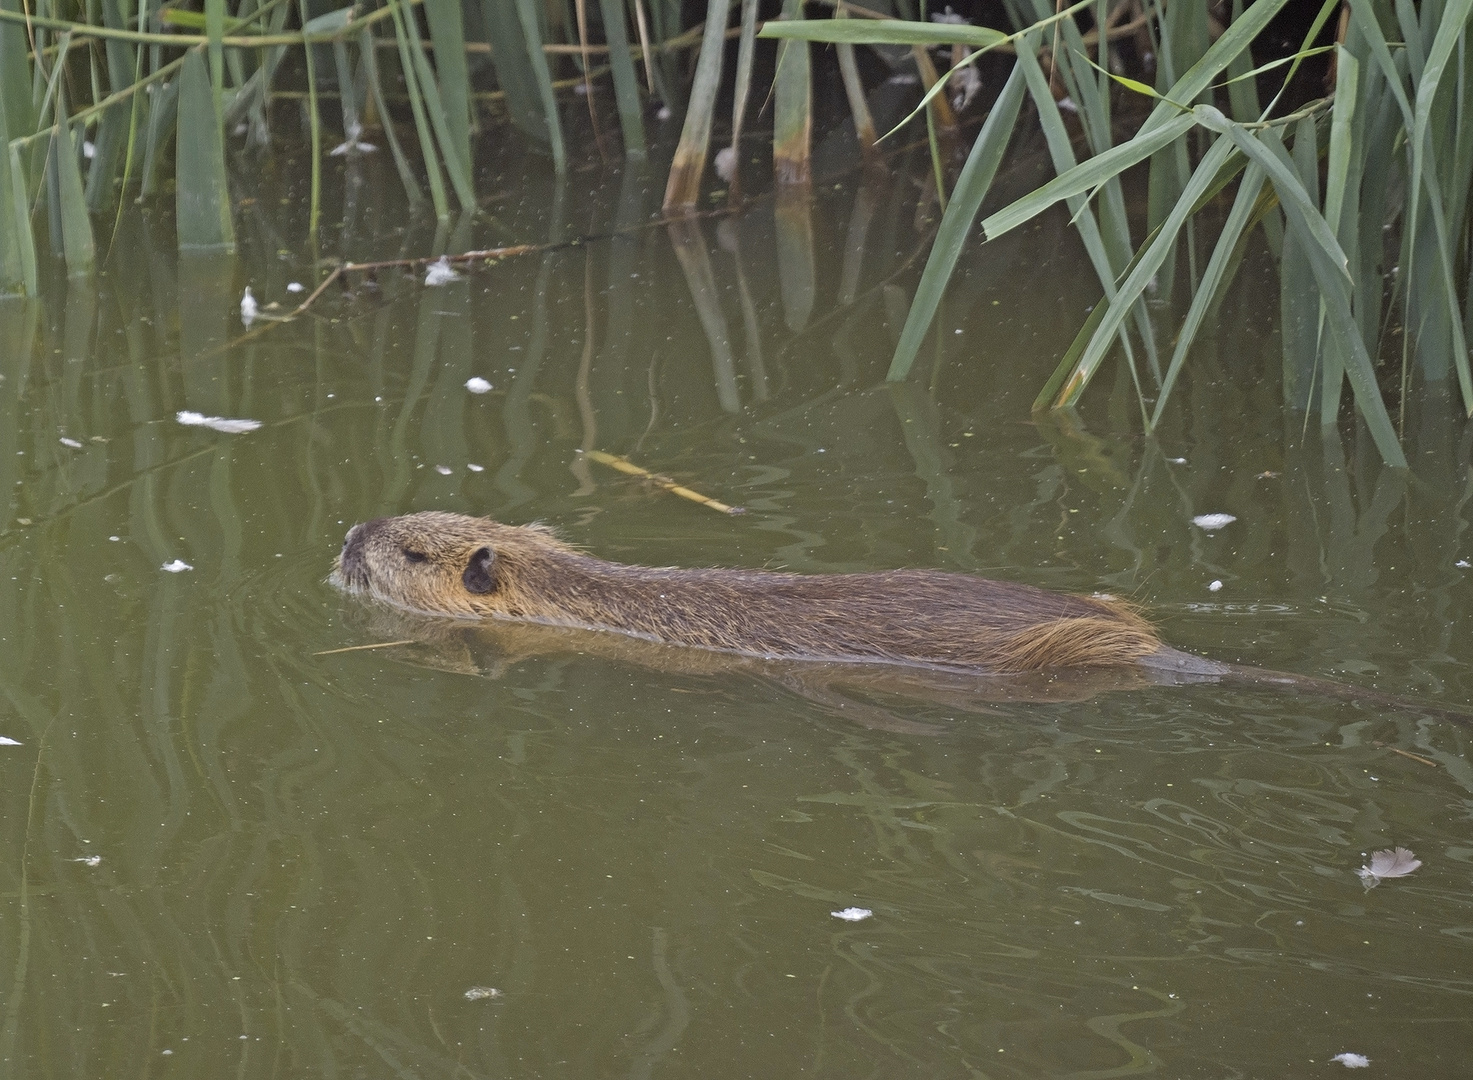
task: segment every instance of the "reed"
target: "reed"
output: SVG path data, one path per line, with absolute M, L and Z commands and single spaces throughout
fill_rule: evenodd
M 1056 178 L 982 219 L 982 240 L 995 239 L 1065 201 L 1098 275 L 1103 296 L 1034 405 L 1040 411 L 1075 405 L 1117 343 L 1130 367 L 1145 432 L 1154 430 L 1200 335 L 1206 332 L 1240 265 L 1249 236 L 1260 226 L 1282 277 L 1285 396 L 1325 426 L 1336 424 L 1344 385 L 1385 462 L 1403 468 L 1406 461 L 1383 387 L 1403 409 L 1414 378 L 1433 385 L 1455 376 L 1465 413 L 1473 415 L 1468 339 L 1473 320 L 1469 200 L 1473 177 L 1473 62 L 1468 40 L 1473 1 L 1449 0 L 1416 6 L 1365 0 L 1324 0 L 1302 44 L 1291 56 L 1255 68 L 1251 51 L 1288 0 L 1235 3 L 1227 27 L 1213 27 L 1207 4 L 1145 5 L 1159 50 L 1156 86 L 1110 72 L 1104 34 L 1096 34 L 1093 60 L 1077 19 L 1087 15 L 1095 28 L 1117 25 L 1135 2 L 1079 4 L 1057 11 L 1046 0 L 1013 0 L 1014 33 L 965 39 L 983 51 L 1011 47 L 1054 156 Z M 906 378 L 988 185 L 969 161 L 942 224 L 892 365 L 890 379 Z M 764 35 L 851 44 L 908 44 L 939 40 L 934 24 L 814 20 L 766 26 Z M 1192 292 L 1167 365 L 1159 368 L 1143 302 L 1185 282 Z M 1287 113 L 1278 105 L 1303 60 L 1329 51 L 1334 75 L 1322 92 Z M 1143 162 L 1149 166 L 1147 235 L 1132 237 L 1119 192 L 1122 174 Z M 1130 137 L 1114 140 L 1110 97 L 1122 94 L 1147 98 L 1150 112 Z M 1065 89 L 1091 155 L 1075 162 L 1057 103 Z M 973 159 L 995 151 L 990 123 L 974 146 Z M 1017 69 L 993 112 L 1010 114 Z M 1259 108 L 1254 84 L 1276 86 L 1268 106 Z M 1214 237 L 1204 267 L 1195 246 L 1199 236 Z M 1313 45 L 1327 28 L 1335 43 Z M 1183 274 L 1175 263 L 1183 251 L 1189 264 Z M 1218 202 L 1232 198 L 1222 223 Z M 1383 236 L 1397 239 L 1390 258 Z
M 700 207 L 722 85 L 734 84 L 730 142 L 716 165 L 740 199 L 741 142 L 758 48 L 772 49 L 775 186 L 803 191 L 811 171 L 814 63 L 837 63 L 866 159 L 879 160 L 855 50 L 909 47 L 926 90 L 910 121 L 925 120 L 939 203 L 945 211 L 889 370 L 892 381 L 907 378 L 966 243 L 994 239 L 1064 202 L 1098 279 L 1101 298 L 1035 403 L 1038 411 L 1072 407 L 1112 356 L 1126 364 L 1144 431 L 1154 430 L 1253 243 L 1264 243 L 1280 269 L 1284 396 L 1323 425 L 1336 423 L 1346 389 L 1385 461 L 1405 465 L 1398 432 L 1412 386 L 1455 380 L 1464 410 L 1473 416 L 1470 191 L 1473 186 L 1473 0 L 1322 0 L 1302 44 L 1271 62 L 1264 34 L 1289 0 L 1234 1 L 1222 26 L 1209 5 L 1139 0 L 1007 0 L 1008 29 L 906 19 L 844 0 L 783 4 L 780 17 L 759 26 L 757 3 L 708 0 L 701 22 L 685 26 L 675 0 L 550 4 L 529 0 L 379 0 L 314 16 L 286 0 L 204 0 L 201 12 L 62 0 L 0 6 L 0 293 L 37 293 L 38 223 L 73 275 L 87 275 L 98 258 L 95 218 L 133 195 L 153 196 L 172 165 L 181 248 L 232 247 L 231 139 L 243 124 L 249 149 L 269 142 L 274 100 L 306 94 L 315 226 L 326 134 L 319 104 L 330 95 L 341 103 L 342 153 L 361 153 L 363 129 L 377 121 L 412 202 L 424 183 L 437 218 L 475 209 L 476 102 L 492 79 L 518 129 L 546 146 L 559 173 L 569 167 L 558 81 L 576 73 L 592 100 L 596 75 L 609 74 L 626 156 L 646 153 L 645 109 L 684 110 L 682 134 L 665 182 L 667 214 Z M 954 178 L 943 145 L 958 128 L 949 98 L 981 59 L 1012 55 L 1014 69 Z M 1017 124 L 1040 124 L 1056 177 L 973 225 Z M 1148 170 L 1144 230 L 1128 217 L 1122 177 L 1136 166 Z M 1329 58 L 1331 75 L 1292 105 L 1284 97 L 1307 59 Z M 1122 74 L 1113 50 L 1126 38 L 1151 57 L 1152 82 Z M 396 137 L 390 103 L 407 102 L 419 160 Z M 675 56 L 695 53 L 688 97 Z M 739 38 L 734 73 L 723 63 L 729 37 Z M 317 64 L 313 45 L 329 45 L 334 64 Z M 490 52 L 484 75 L 466 57 Z M 1145 117 L 1127 129 L 1121 110 Z

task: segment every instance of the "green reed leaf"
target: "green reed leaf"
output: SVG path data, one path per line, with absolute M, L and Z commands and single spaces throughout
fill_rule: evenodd
M 94 139 L 94 154 L 89 164 L 86 180 L 86 199 L 91 212 L 99 212 L 110 204 L 113 193 L 114 181 L 118 175 L 119 158 L 126 148 L 130 124 L 130 110 L 127 104 L 117 104 L 104 111 L 98 124 Z
M 1251 224 L 1264 179 L 1263 169 L 1251 164 L 1245 171 L 1233 204 L 1185 317 L 1146 431 L 1154 430 L 1159 422 L 1186 358 L 1201 326 L 1219 293 L 1230 281 L 1239 239 Z
M 466 58 L 461 0 L 424 0 L 424 7 L 434 48 L 436 82 L 445 120 L 444 129 L 449 146 L 442 146 L 443 153 L 455 155 L 466 183 L 466 192 L 472 195 L 471 209 L 474 205 L 473 191 L 469 180 L 472 161 L 470 81 Z
M 411 204 L 417 207 L 423 204 L 424 194 L 398 140 L 383 91 L 372 35 L 366 29 L 361 31 L 358 40 L 359 51 L 366 74 L 369 91 L 373 96 L 378 114 L 381 118 L 383 135 L 389 146 L 397 171 Z
M 324 13 L 311 18 L 306 22 L 303 28 L 304 34 L 310 35 L 331 33 L 345 28 L 351 21 L 356 9 L 353 5 Z
M 31 223 L 30 204 L 26 189 L 26 174 L 19 147 L 12 143 L 9 147 L 9 188 L 11 203 L 7 209 L 16 243 L 15 251 L 19 260 L 23 290 L 26 296 L 36 296 L 39 288 L 35 242 Z
M 1193 208 L 1227 162 L 1233 148 L 1231 140 L 1219 138 L 1204 156 L 1155 236 L 1142 251 L 1141 257 L 1120 285 L 1117 294 L 1107 300 L 1109 309 L 1061 391 L 1059 403 L 1062 407 L 1073 404 L 1104 358 L 1117 335 L 1122 333 L 1125 320 L 1170 253 Z
M 834 47 L 855 130 L 856 138 L 866 162 L 873 158 L 878 137 L 859 70 L 854 45 L 840 43 Z M 755 0 L 744 0 L 743 15 L 743 44 L 747 42 L 747 10 L 749 6 L 755 8 Z M 840 5 L 835 8 L 835 18 L 842 19 L 848 17 L 845 7 Z M 733 138 L 733 147 L 737 147 L 737 139 Z M 755 22 L 755 9 L 752 17 Z
M 546 117 L 542 108 L 539 87 L 527 54 L 527 42 L 515 5 L 504 0 L 482 0 L 482 20 L 497 83 L 504 94 L 507 108 L 513 122 L 524 132 L 540 142 L 547 143 L 549 139 Z
M 667 213 L 688 210 L 696 205 L 706 162 L 715 104 L 720 85 L 724 48 L 724 30 L 727 11 L 727 0 L 708 0 L 706 30 L 698 56 L 695 75 L 680 138 L 669 171 L 663 205 Z
M 8 119 L 5 109 L 0 108 L 0 145 L 10 150 L 6 160 L 0 163 L 0 296 L 33 294 L 35 287 L 35 257 L 30 229 L 29 206 L 24 187 L 24 177 L 19 168 L 19 154 L 17 149 L 10 146 Z M 18 194 L 15 185 L 20 185 Z
M 553 91 L 550 71 L 542 46 L 540 25 L 538 20 L 536 0 L 515 0 L 517 14 L 521 24 L 530 68 L 543 109 L 543 114 L 554 161 L 555 170 L 560 176 L 567 171 L 566 151 L 556 99 Z
M 1023 69 L 1029 92 L 1037 109 L 1056 173 L 1065 174 L 1077 165 L 1069 130 L 1055 102 L 1048 82 L 1034 53 L 1039 35 L 1035 33 L 1022 36 L 1017 43 L 1018 63 Z M 1067 199 L 1074 223 L 1107 301 L 1116 296 L 1118 273 L 1087 196 L 1076 193 Z M 1144 311 L 1134 311 L 1135 326 L 1142 335 L 1148 350 L 1154 350 L 1153 331 Z M 1135 374 L 1135 354 L 1129 335 L 1122 331 L 1119 339 L 1134 378 Z M 1066 386 L 1064 392 L 1072 401 L 1083 388 Z M 1058 404 L 1066 404 L 1062 396 Z
M 31 68 L 26 26 L 13 22 L 0 22 L 0 110 L 5 111 L 5 123 L 13 138 L 35 129 L 36 119 L 32 111 Z M 0 11 L 19 13 L 22 9 L 20 0 L 0 0 Z
M 215 111 L 209 73 L 203 53 L 192 51 L 186 54 L 179 79 L 178 118 L 175 171 L 178 243 L 181 249 L 217 249 L 233 250 L 235 242 L 221 129 Z
M 1327 248 L 1320 234 L 1326 223 L 1306 197 L 1286 150 L 1275 141 L 1255 139 L 1236 125 L 1228 125 L 1235 142 L 1242 148 L 1245 139 L 1256 144 L 1249 160 L 1271 160 L 1275 167 L 1266 171 L 1278 192 L 1288 221 L 1307 257 L 1326 310 L 1326 325 L 1345 363 L 1345 372 L 1351 382 L 1356 404 L 1385 463 L 1397 468 L 1406 468 L 1406 460 L 1377 385 L 1373 366 L 1352 314 L 1349 299 L 1351 284 L 1343 268 L 1343 251 L 1337 262 L 1338 242 Z M 1321 424 L 1332 424 L 1335 418 L 1321 414 Z M 1198 106 L 1199 114 L 1211 107 Z
M 780 41 L 773 91 L 774 105 L 773 161 L 776 182 L 780 185 L 809 183 L 812 128 L 812 94 L 809 43 L 802 39 Z M 801 12 L 802 0 L 784 0 L 784 18 L 791 18 Z
M 148 196 L 154 194 L 160 181 L 161 166 L 165 148 L 177 125 L 180 78 L 173 78 L 166 83 L 158 85 L 155 93 L 151 96 L 148 111 L 140 196 Z
M 600 9 L 609 50 L 610 70 L 626 156 L 643 159 L 646 153 L 646 140 L 643 122 L 643 111 L 637 76 L 630 53 L 624 7 L 621 0 L 600 0 Z
M 1325 188 L 1325 217 L 1330 228 L 1338 233 L 1340 226 L 1341 210 L 1345 202 L 1353 155 L 1352 134 L 1357 117 L 1356 112 L 1359 77 L 1359 64 L 1353 54 L 1342 48 L 1338 53 L 1336 92 L 1331 114 L 1331 125 Z
M 1406 95 L 1402 77 L 1372 6 L 1372 0 L 1350 0 L 1352 19 L 1356 27 L 1364 37 L 1379 68 L 1402 113 L 1406 129 L 1410 131 L 1414 125 L 1412 105 Z
M 1255 0 L 1239 19 L 1233 21 L 1195 64 L 1190 67 L 1170 88 L 1142 125 L 1142 133 L 1168 122 L 1179 114 L 1174 102 L 1190 103 L 1197 100 L 1211 85 L 1214 79 L 1241 54 L 1249 50 L 1253 42 L 1287 4 L 1289 0 Z
M 388 0 L 395 28 L 400 64 L 400 73 L 408 96 L 427 176 L 433 209 L 437 219 L 444 221 L 449 219 L 449 206 L 444 186 L 444 176 L 420 85 L 419 68 L 412 54 L 416 47 L 416 39 L 411 38 L 407 24 L 414 17 L 412 10 L 407 16 L 398 0 Z
M 1008 40 L 1009 35 L 993 29 L 962 24 L 860 19 L 832 20 L 769 20 L 757 35 L 762 38 L 862 45 L 892 44 L 903 45 L 940 45 L 961 44 L 976 48 L 993 47 Z
M 740 190 L 741 156 L 741 140 L 751 87 L 751 78 L 755 55 L 756 24 L 759 7 L 758 0 L 742 0 L 741 19 L 736 68 L 734 78 L 731 143 L 730 148 L 733 157 L 730 183 L 734 192 Z
M 56 123 L 52 161 L 57 169 L 59 182 L 56 190 L 59 196 L 64 255 L 69 277 L 90 275 L 95 267 L 95 244 L 78 159 L 78 149 L 69 125 L 64 86 L 58 86 L 55 102 Z
M 1436 27 L 1435 35 L 1416 82 L 1416 95 L 1413 126 L 1410 136 L 1411 162 L 1409 233 L 1414 245 L 1417 234 L 1419 195 L 1424 187 L 1435 235 L 1437 267 L 1446 302 L 1446 319 L 1453 338 L 1453 357 L 1466 413 L 1473 416 L 1473 375 L 1470 371 L 1467 342 L 1464 336 L 1453 266 L 1454 244 L 1436 171 L 1435 147 L 1429 136 L 1433 108 L 1439 86 L 1455 48 L 1466 47 L 1465 31 L 1473 10 L 1473 0 L 1449 0 Z
M 1301 181 L 1290 168 L 1241 125 L 1232 122 L 1213 106 L 1200 104 L 1193 111 L 1201 125 L 1212 131 L 1229 136 L 1249 159 L 1263 167 L 1287 209 L 1292 204 L 1318 248 L 1348 283 L 1350 276 L 1347 258 L 1336 237 L 1319 211 L 1316 200 L 1311 201 Z
M 1091 191 L 1162 149 L 1196 126 L 1196 119 L 1189 114 L 1180 114 L 1151 131 L 1139 133 L 1131 139 L 1084 161 L 1060 174 L 1047 183 L 984 219 L 981 226 L 990 241 L 1027 222 L 1058 202 Z
M 419 34 L 417 22 L 412 16 L 404 20 L 410 44 L 410 54 L 414 64 L 429 121 L 440 150 L 440 157 L 463 210 L 474 211 L 476 204 L 470 169 L 468 134 L 464 154 L 457 146 L 440 90 L 440 82 L 428 59 L 428 52 Z
M 225 0 L 204 0 L 205 30 L 208 41 L 208 48 L 213 104 L 218 124 L 223 125 L 223 104 L 224 68 L 222 40 L 225 29 Z
M 1332 108 L 1325 184 L 1324 215 L 1328 225 L 1336 234 L 1352 266 L 1354 262 L 1353 248 L 1357 230 L 1342 223 L 1343 212 L 1347 204 L 1355 208 L 1361 174 L 1358 161 L 1363 160 L 1363 151 L 1354 145 L 1354 132 L 1361 119 L 1357 110 L 1359 94 L 1359 63 L 1351 52 L 1342 48 L 1338 53 L 1335 99 Z M 1332 338 L 1322 352 L 1323 371 L 1321 412 L 1323 417 L 1338 415 L 1345 360 Z M 1318 337 L 1324 339 L 1323 324 L 1327 310 L 1320 304 Z M 1318 183 L 1318 164 L 1316 160 L 1313 173 L 1314 182 Z
M 938 228 L 936 239 L 919 282 L 886 377 L 889 382 L 901 381 L 907 377 L 926 333 L 932 322 L 965 244 L 974 219 L 997 173 L 1014 129 L 1024 96 L 1025 82 L 1021 67 L 1015 65 L 980 132 L 958 179 L 949 205 Z
M 1064 19 L 1057 25 L 1063 40 L 1052 50 L 1058 74 L 1078 111 L 1077 116 L 1084 129 L 1091 155 L 1096 156 L 1113 149 L 1114 141 L 1110 94 L 1111 74 L 1088 57 L 1086 44 L 1075 19 Z M 1128 213 L 1119 177 L 1112 177 L 1100 184 L 1096 198 L 1103 237 L 1110 254 L 1112 265 L 1119 266 L 1129 261 L 1133 252 Z M 1050 15 L 1053 9 L 1047 0 L 1034 0 L 1034 15 L 1041 20 Z M 1103 6 L 1096 8 L 1095 16 L 1103 18 Z M 1152 369 L 1159 381 L 1159 372 Z
M 1330 45 L 1303 49 L 1290 56 L 1282 57 L 1268 63 L 1240 71 L 1230 65 L 1231 78 L 1215 85 L 1219 87 L 1230 87 L 1245 81 L 1252 81 L 1258 76 L 1286 65 L 1298 62 L 1334 51 L 1339 47 L 1335 45 Z

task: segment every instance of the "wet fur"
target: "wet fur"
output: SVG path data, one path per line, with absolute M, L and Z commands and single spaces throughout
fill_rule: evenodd
M 1011 674 L 1063 668 L 1149 666 L 1160 656 L 1188 659 L 1163 645 L 1150 624 L 1128 605 L 1116 601 L 1056 593 L 1029 586 L 931 570 L 899 570 L 860 574 L 808 575 L 740 570 L 651 568 L 608 562 L 577 551 L 540 526 L 511 526 L 456 514 L 428 512 L 364 523 L 351 530 L 333 574 L 337 585 L 413 611 L 466 618 L 500 618 L 620 633 L 656 642 L 766 658 L 921 665 L 984 673 Z M 472 592 L 467 581 L 488 589 Z

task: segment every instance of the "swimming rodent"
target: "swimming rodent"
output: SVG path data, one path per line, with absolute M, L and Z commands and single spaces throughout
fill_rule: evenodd
M 1085 668 L 1131 668 L 1160 683 L 1222 681 L 1277 686 L 1468 720 L 1465 714 L 1338 682 L 1215 661 L 1170 648 L 1135 607 L 1111 598 L 1078 596 L 963 574 L 928 569 L 816 575 L 728 569 L 651 568 L 606 561 L 576 550 L 542 525 L 509 525 L 459 514 L 430 511 L 357 523 L 348 532 L 330 580 L 340 588 L 422 614 L 470 619 L 504 619 L 622 634 L 652 642 L 774 660 L 899 665 L 978 675 L 1002 676 Z

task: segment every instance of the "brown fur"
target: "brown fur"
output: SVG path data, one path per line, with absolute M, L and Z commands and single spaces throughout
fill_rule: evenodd
M 349 532 L 332 578 L 339 586 L 412 611 L 466 618 L 499 618 L 620 633 L 656 642 L 773 659 L 893 663 L 1002 674 L 1065 668 L 1148 665 L 1162 656 L 1188 658 L 1164 647 L 1150 624 L 1128 605 L 1109 600 L 1061 594 L 1029 586 L 931 570 L 897 570 L 862 574 L 806 575 L 743 570 L 650 568 L 603 561 L 575 550 L 542 526 L 511 526 L 456 514 L 426 512 L 365 522 Z

